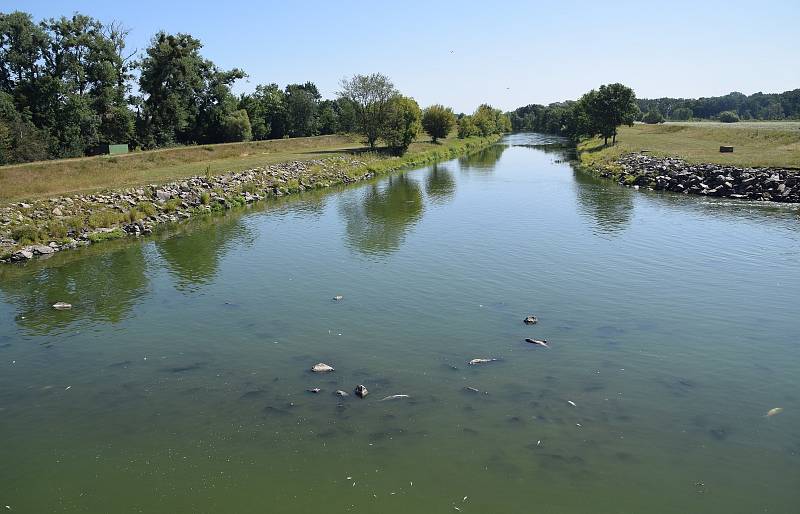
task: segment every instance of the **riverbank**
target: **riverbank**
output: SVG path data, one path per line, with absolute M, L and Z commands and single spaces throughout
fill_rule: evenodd
M 486 138 L 446 139 L 439 144 L 415 143 L 403 157 L 390 157 L 372 152 L 334 151 L 332 156 L 299 160 L 295 159 L 238 171 L 198 174 L 167 182 L 117 189 L 105 189 L 100 192 L 56 196 L 0 205 L 0 262 L 26 261 L 32 258 L 111 239 L 150 234 L 157 226 L 248 204 L 272 197 L 278 197 L 302 191 L 367 180 L 386 173 L 472 153 L 496 143 L 500 136 Z
M 577 149 L 581 166 L 596 175 L 613 180 L 625 186 L 708 196 L 727 197 L 741 199 L 795 203 L 800 202 L 800 132 L 793 124 L 777 124 L 773 127 L 764 123 L 729 127 L 719 124 L 686 123 L 663 125 L 638 125 L 621 128 L 617 145 L 605 147 L 598 138 L 581 141 Z M 735 147 L 733 153 L 722 153 L 718 150 L 722 145 Z
M 729 124 L 702 122 L 684 122 L 655 125 L 637 124 L 631 127 L 620 126 L 616 145 L 604 147 L 602 138 L 591 138 L 581 142 L 578 146 L 581 162 L 584 166 L 595 167 L 610 164 L 623 155 L 639 152 L 658 157 L 677 157 L 691 164 L 711 163 L 742 168 L 800 168 L 800 122 L 744 122 Z M 720 153 L 719 146 L 734 146 L 734 151 L 730 153 Z

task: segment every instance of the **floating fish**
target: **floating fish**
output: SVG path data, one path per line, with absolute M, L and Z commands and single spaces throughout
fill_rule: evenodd
M 570 400 L 568 400 L 567 403 L 568 403 L 574 407 L 576 407 L 576 406 L 575 402 L 574 402 Z
M 316 387 L 312 388 L 306 390 L 309 392 L 314 393 L 318 393 L 322 390 L 320 388 Z
M 474 365 L 488 363 L 497 361 L 500 359 L 494 358 L 474 358 L 467 363 L 470 365 Z
M 332 298 L 335 301 L 341 301 L 343 298 L 343 296 L 341 295 L 337 295 Z
M 539 340 L 530 338 L 526 338 L 525 341 L 529 343 L 547 348 L 549 348 L 549 346 L 547 342 L 547 340 Z
M 318 363 L 313 366 L 312 365 L 311 371 L 317 373 L 331 372 L 335 370 L 334 369 L 333 367 L 324 363 Z
M 771 417 L 781 413 L 784 409 L 780 407 L 776 407 L 771 409 L 767 412 L 766 417 Z
M 59 310 L 67 310 L 72 308 L 72 305 L 68 303 L 64 302 L 57 302 L 51 306 L 54 307 L 52 308 Z
M 399 399 L 410 398 L 410 395 L 404 394 L 394 394 L 396 395 L 391 395 L 386 397 L 379 401 L 383 401 L 394 400 Z

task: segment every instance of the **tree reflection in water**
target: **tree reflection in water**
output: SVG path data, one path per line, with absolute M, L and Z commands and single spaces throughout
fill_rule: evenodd
M 343 201 L 339 210 L 345 219 L 347 245 L 364 254 L 389 254 L 400 248 L 409 229 L 421 219 L 424 210 L 422 194 L 419 185 L 404 173 L 391 176 L 381 185 L 375 184 L 368 188 L 360 200 Z

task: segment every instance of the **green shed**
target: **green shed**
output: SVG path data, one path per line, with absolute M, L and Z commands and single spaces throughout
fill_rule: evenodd
M 107 147 L 107 154 L 112 155 L 125 154 L 129 152 L 128 144 L 108 144 Z

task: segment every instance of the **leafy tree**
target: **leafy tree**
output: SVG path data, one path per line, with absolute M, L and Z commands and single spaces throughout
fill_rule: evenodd
M 253 139 L 258 140 L 282 138 L 286 134 L 287 118 L 284 91 L 276 84 L 256 86 L 255 92 L 249 95 L 241 95 L 238 107 L 247 111 L 252 127 Z
M 285 91 L 285 101 L 288 124 L 288 134 L 292 137 L 302 137 L 316 135 L 318 132 L 316 127 L 318 104 L 321 97 L 315 84 L 311 82 L 307 82 L 304 84 L 291 84 L 286 86 Z
M 439 104 L 435 104 L 425 109 L 422 118 L 422 126 L 427 134 L 431 136 L 432 142 L 436 143 L 438 138 L 446 138 L 456 124 L 456 119 L 452 109 Z
M 226 116 L 223 121 L 222 132 L 224 142 L 233 142 L 248 141 L 252 139 L 252 130 L 249 118 L 246 110 L 240 109 Z
M 339 105 L 336 101 L 330 100 L 325 100 L 319 103 L 318 110 L 317 126 L 319 133 L 323 135 L 334 134 L 339 131 L 339 115 L 338 113 Z
M 672 111 L 670 118 L 677 121 L 687 121 L 693 118 L 693 113 L 691 109 L 687 107 L 678 107 Z
M 603 85 L 596 91 L 592 90 L 584 96 L 582 100 L 593 128 L 603 137 L 606 145 L 609 137 L 612 137 L 612 144 L 616 143 L 617 128 L 621 125 L 632 125 L 636 116 L 639 111 L 633 90 L 619 83 Z
M 356 106 L 352 101 L 346 98 L 337 98 L 335 101 L 337 107 L 336 110 L 338 114 L 338 125 L 337 132 L 347 133 L 356 132 L 358 125 L 357 121 Z
M 483 104 L 473 113 L 472 120 L 477 129 L 478 134 L 485 137 L 486 136 L 496 133 L 498 129 L 497 124 L 497 118 L 494 107 L 493 108 L 487 104 Z
M 421 129 L 421 121 L 422 114 L 417 102 L 412 98 L 397 94 L 391 98 L 386 109 L 386 119 L 380 136 L 394 153 L 402 155 L 416 138 Z
M 732 123 L 740 121 L 738 114 L 732 111 L 724 111 L 719 114 L 719 121 L 726 123 Z
M 458 137 L 462 139 L 474 136 L 479 134 L 478 129 L 473 120 L 473 116 L 467 115 L 462 117 L 458 120 L 457 125 Z
M 138 86 L 144 97 L 142 104 L 145 132 L 141 138 L 147 146 L 162 146 L 177 143 L 184 144 L 219 141 L 222 136 L 221 129 L 223 122 L 238 106 L 230 90 L 232 83 L 246 75 L 240 70 L 221 71 L 213 63 L 200 55 L 201 42 L 187 34 L 170 35 L 160 31 L 153 39 L 140 63 L 141 73 Z
M 341 89 L 338 96 L 351 102 L 355 111 L 357 127 L 360 133 L 364 135 L 370 147 L 374 148 L 377 141 L 384 129 L 387 117 L 387 112 L 390 100 L 398 93 L 388 77 L 378 73 L 369 75 L 356 75 L 349 79 L 342 79 L 341 84 Z
M 30 119 L 16 110 L 14 105 L 13 98 L 8 93 L 0 92 L 0 165 L 10 164 L 47 159 L 49 155 L 48 150 L 48 140 L 45 134 L 35 126 Z
M 642 117 L 642 121 L 647 124 L 657 124 L 664 123 L 664 118 L 661 113 L 657 110 L 650 110 Z

